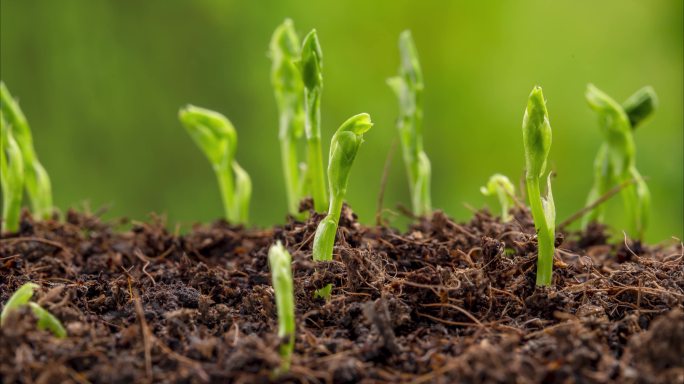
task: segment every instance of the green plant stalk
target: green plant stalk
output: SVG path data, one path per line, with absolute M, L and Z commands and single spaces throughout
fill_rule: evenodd
M 217 178 L 225 213 L 225 218 L 232 223 L 246 223 L 248 219 L 249 202 L 251 197 L 252 188 L 251 181 L 248 175 L 235 160 L 235 155 L 237 147 L 237 134 L 231 122 L 224 116 L 214 111 L 189 105 L 179 111 L 179 118 L 189 134 L 208 159 Z
M 327 216 L 318 224 L 313 243 L 313 260 L 318 261 L 330 261 L 333 257 L 333 248 L 344 199 L 346 194 L 350 172 L 355 158 L 363 141 L 363 134 L 373 126 L 370 117 L 366 112 L 352 117 L 341 125 L 332 137 L 329 155 L 328 177 L 330 196 L 330 203 Z M 332 287 L 328 285 L 317 292 L 317 296 L 328 298 Z
M 305 131 L 307 142 L 307 177 L 310 191 L 314 201 L 314 209 L 318 212 L 326 211 L 327 201 L 321 144 L 320 121 L 320 99 L 323 85 L 322 78 L 322 53 L 316 31 L 312 30 L 305 38 L 302 45 L 300 65 L 304 87 L 305 111 Z
M 24 181 L 24 165 L 21 150 L 13 136 L 10 128 L 4 119 L 2 111 L 0 111 L 0 129 L 1 133 L 0 150 L 0 186 L 2 190 L 3 201 L 2 210 L 2 221 L 1 232 L 16 232 L 19 228 L 23 195 Z
M 31 205 L 34 216 L 39 219 L 49 219 L 53 213 L 52 192 L 50 179 L 45 169 L 39 161 L 33 144 L 33 140 L 30 128 L 26 118 L 15 99 L 12 96 L 3 82 L 0 82 L 0 108 L 5 116 L 7 122 L 10 126 L 14 137 L 21 150 L 24 167 L 24 182 Z
M 401 63 L 398 76 L 388 79 L 388 84 L 396 94 L 399 101 L 400 115 L 397 121 L 397 126 L 400 136 L 402 148 L 402 153 L 406 169 L 410 192 L 413 212 L 415 216 L 428 216 L 432 213 L 430 188 L 431 170 L 430 162 L 423 148 L 422 126 L 423 122 L 423 102 L 422 102 L 424 86 L 422 73 L 417 53 L 410 31 L 406 30 L 400 34 L 399 44 Z
M 644 180 L 636 168 L 636 147 L 634 142 L 633 133 L 634 128 L 649 117 L 654 111 L 657 106 L 657 97 L 651 87 L 645 87 L 639 90 L 621 105 L 609 96 L 590 83 L 585 94 L 590 107 L 598 113 L 599 123 L 604 140 L 598 152 L 594 165 L 594 183 L 591 189 L 586 203 L 590 205 L 614 186 L 634 179 L 635 183 L 626 187 L 620 191 L 625 212 L 629 218 L 629 234 L 642 239 L 648 224 L 648 215 L 650 208 L 650 193 Z M 603 222 L 604 207 L 599 206 L 583 217 L 582 227 L 586 228 L 589 223 L 595 220 Z
M 547 286 L 551 284 L 552 278 L 553 259 L 555 246 L 555 208 L 551 188 L 551 174 L 547 179 L 547 197 L 542 197 L 540 183 L 545 172 L 546 164 L 552 141 L 552 132 L 548 117 L 548 113 L 541 87 L 535 86 L 529 97 L 522 125 L 526 168 L 526 185 L 528 197 L 538 239 L 538 250 L 536 280 L 537 286 Z
M 302 76 L 297 66 L 300 48 L 299 38 L 290 19 L 286 19 L 274 32 L 270 45 L 270 54 L 272 61 L 271 80 L 279 113 L 279 136 L 288 207 L 288 212 L 294 217 L 303 218 L 299 211 L 299 204 L 304 194 L 299 173 L 299 164 L 297 150 L 297 144 L 304 134 L 304 105 Z
M 281 362 L 281 366 L 278 373 L 284 373 L 289 371 L 292 355 L 294 348 L 296 327 L 295 322 L 295 309 L 294 292 L 291 265 L 291 256 L 278 240 L 276 245 L 271 246 L 268 254 L 276 303 L 278 318 L 278 335 L 281 340 L 280 350 Z

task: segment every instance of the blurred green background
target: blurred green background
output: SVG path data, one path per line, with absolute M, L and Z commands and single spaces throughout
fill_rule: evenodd
M 170 222 L 188 224 L 220 218 L 222 210 L 215 179 L 206 161 L 176 119 L 178 107 L 188 102 L 220 111 L 230 118 L 239 132 L 238 160 L 253 178 L 254 192 L 251 213 L 255 225 L 264 226 L 284 222 L 286 206 L 277 139 L 277 115 L 269 78 L 268 44 L 273 28 L 289 16 L 302 34 L 317 27 L 324 54 L 323 134 L 327 139 L 345 118 L 360 112 L 370 112 L 375 124 L 359 154 L 350 181 L 348 200 L 363 222 L 373 223 L 383 164 L 396 133 L 397 101 L 384 81 L 398 70 L 397 36 L 404 29 L 412 29 L 425 75 L 425 146 L 433 164 L 433 204 L 460 220 L 469 219 L 468 206 L 498 208 L 495 200 L 481 196 L 478 189 L 494 171 L 518 180 L 523 168 L 521 121 L 528 93 L 534 84 L 543 85 L 555 137 L 549 163 L 557 173 L 553 189 L 560 221 L 583 206 L 592 178 L 592 164 L 600 139 L 596 117 L 582 97 L 587 83 L 591 81 L 621 102 L 642 85 L 653 85 L 661 99 L 657 115 L 636 131 L 639 170 L 648 178 L 653 196 L 652 224 L 647 239 L 656 242 L 683 233 L 683 12 L 681 0 L 553 1 L 280 1 L 191 1 L 1 0 L 1 76 L 21 104 L 32 125 L 38 151 L 52 178 L 56 202 L 60 208 L 81 207 L 86 200 L 92 208 L 112 204 L 108 215 L 145 219 L 150 212 L 167 213 Z M 410 205 L 402 162 L 397 150 L 389 174 L 385 206 Z M 618 232 L 625 225 L 619 198 L 608 211 Z

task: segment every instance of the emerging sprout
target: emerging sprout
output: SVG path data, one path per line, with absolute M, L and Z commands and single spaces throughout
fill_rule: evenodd
M 231 122 L 222 114 L 203 108 L 189 105 L 179 111 L 179 118 L 192 138 L 208 158 L 217 177 L 227 220 L 233 223 L 246 223 L 248 219 L 249 204 L 252 187 L 250 177 L 239 165 L 235 160 L 235 156 L 237 145 L 237 134 Z
M 604 137 L 604 141 L 599 149 L 594 164 L 594 183 L 588 198 L 588 204 L 593 203 L 614 186 L 633 180 L 634 184 L 629 185 L 622 189 L 620 193 L 623 199 L 625 211 L 630 219 L 630 234 L 642 238 L 648 222 L 648 214 L 650 207 L 650 193 L 645 181 L 636 168 L 636 152 L 633 134 L 634 127 L 649 116 L 654 110 L 658 100 L 650 87 L 643 88 L 638 91 L 625 102 L 623 107 L 606 94 L 590 83 L 585 94 L 590 107 L 598 114 L 601 131 Z M 583 219 L 583 228 L 595 220 L 603 221 L 604 207 L 599 205 L 587 214 Z
M 555 244 L 555 209 L 551 187 L 551 173 L 547 179 L 547 196 L 542 198 L 540 185 L 544 177 L 546 163 L 552 140 L 552 133 L 547 110 L 541 87 L 535 86 L 529 97 L 522 125 L 524 148 L 526 164 L 526 183 L 529 201 L 536 229 L 538 242 L 538 252 L 536 284 L 540 286 L 547 286 L 551 284 L 552 276 L 553 259 Z
M 349 176 L 353 162 L 363 141 L 363 134 L 373 126 L 369 114 L 363 113 L 351 117 L 341 125 L 333 136 L 330 149 L 328 171 L 330 202 L 328 214 L 318 225 L 313 244 L 313 260 L 318 261 L 327 261 L 332 260 L 333 248 L 344 198 L 346 194 Z M 331 286 L 329 285 L 317 292 L 317 296 L 329 297 Z
M 17 232 L 19 225 L 24 184 L 24 164 L 21 151 L 13 136 L 10 128 L 4 119 L 4 115 L 0 109 L 0 129 L 1 133 L 0 146 L 0 184 L 2 191 L 3 198 L 2 215 L 2 232 Z
M 48 174 L 38 159 L 33 143 L 32 134 L 27 120 L 15 99 L 12 96 L 4 83 L 0 82 L 0 107 L 11 130 L 13 136 L 21 151 L 24 167 L 24 181 L 28 195 L 30 200 L 33 213 L 37 218 L 46 219 L 50 218 L 53 212 L 51 184 Z
M 271 247 L 268 254 L 270 266 L 278 316 L 278 335 L 281 340 L 280 351 L 281 361 L 280 373 L 288 372 L 290 366 L 291 358 L 294 349 L 295 335 L 295 310 L 293 282 L 291 267 L 291 256 L 279 241 Z
M 295 217 L 299 215 L 298 208 L 300 200 L 305 194 L 299 168 L 299 163 L 297 155 L 297 145 L 304 132 L 304 121 L 303 84 L 301 75 L 297 66 L 300 47 L 299 38 L 290 19 L 286 19 L 274 32 L 270 44 L 270 56 L 272 61 L 271 80 L 279 113 L 279 137 L 288 205 L 288 212 Z
M 304 86 L 305 112 L 305 131 L 307 142 L 307 174 L 308 186 L 312 195 L 315 211 L 320 212 L 325 211 L 327 203 L 325 187 L 325 178 L 323 170 L 323 161 L 321 145 L 320 120 L 320 101 L 323 83 L 322 78 L 322 53 L 316 31 L 312 30 L 304 39 L 301 51 L 300 69 Z
M 509 213 L 510 207 L 515 203 L 514 199 L 515 193 L 515 187 L 506 176 L 497 173 L 491 176 L 486 186 L 480 188 L 481 193 L 486 196 L 491 196 L 496 195 L 500 203 L 502 210 L 502 221 L 505 222 L 509 221 L 511 217 Z
M 431 167 L 430 162 L 423 149 L 423 140 L 422 131 L 423 115 L 422 96 L 424 87 L 422 73 L 418 59 L 417 52 L 409 30 L 400 33 L 399 46 L 401 58 L 401 64 L 398 76 L 390 78 L 387 82 L 396 94 L 399 100 L 400 114 L 397 124 L 400 135 L 403 157 L 407 172 L 413 212 L 417 216 L 431 215 L 431 202 L 430 189 Z
M 11 312 L 19 309 L 24 306 L 28 305 L 37 319 L 38 329 L 43 330 L 47 329 L 53 333 L 56 337 L 61 338 L 66 337 L 66 331 L 59 320 L 38 304 L 30 301 L 33 295 L 34 290 L 39 287 L 37 284 L 28 282 L 21 286 L 10 298 L 5 305 L 0 315 L 0 326 L 4 326 L 6 319 Z

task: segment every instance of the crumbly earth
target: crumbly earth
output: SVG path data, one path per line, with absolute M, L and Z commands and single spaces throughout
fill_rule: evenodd
M 4 303 L 20 285 L 30 280 L 42 286 L 34 298 L 63 322 L 69 337 L 60 340 L 37 327 L 30 311 L 15 311 L 0 330 L 0 372 L 3 382 L 47 383 L 216 382 L 260 383 L 273 381 L 323 383 L 683 383 L 684 379 L 684 257 L 681 244 L 647 246 L 635 242 L 607 243 L 606 229 L 595 225 L 586 232 L 559 235 L 552 287 L 545 289 L 535 287 L 536 247 L 533 224 L 527 212 L 519 209 L 509 224 L 484 212 L 477 212 L 469 223 L 457 223 L 439 212 L 402 233 L 386 227 L 369 227 L 359 224 L 351 210 L 345 206 L 332 262 L 315 264 L 311 259 L 311 244 L 320 216 L 270 229 L 246 229 L 219 222 L 209 226 L 197 226 L 185 236 L 169 231 L 162 220 L 134 224 L 124 232 L 92 215 L 69 212 L 63 221 L 35 222 L 25 215 L 19 232 L 0 238 L 0 301 Z M 273 373 L 279 364 L 276 310 L 267 259 L 267 249 L 280 239 L 293 255 L 297 332 L 291 371 L 276 378 Z M 314 291 L 331 282 L 334 286 L 330 301 L 314 298 Z

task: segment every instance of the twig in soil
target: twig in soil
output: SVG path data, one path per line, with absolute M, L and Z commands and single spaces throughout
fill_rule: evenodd
M 382 218 L 384 194 L 388 177 L 389 171 L 397 144 L 397 140 L 396 137 L 393 141 L 389 151 L 386 158 L 381 179 L 379 195 L 378 194 L 376 214 L 375 217 L 377 226 L 383 226 L 383 220 Z
M 139 296 L 136 291 L 134 298 L 134 303 L 137 316 L 140 323 L 143 340 L 144 353 L 146 374 L 148 382 L 152 382 L 152 372 L 151 349 L 151 332 L 145 318 L 143 307 Z
M 139 250 L 141 249 L 135 249 L 133 253 L 139 259 L 143 262 L 145 263 L 141 269 L 143 273 L 144 274 L 152 281 L 153 285 L 157 285 L 153 277 L 146 270 L 147 266 L 149 266 L 150 262 L 142 253 L 143 252 Z
M 600 197 L 590 204 L 584 207 L 570 216 L 558 225 L 558 229 L 561 230 L 581 218 L 586 214 L 591 211 L 598 206 L 602 204 L 617 194 L 623 189 L 637 181 L 634 179 L 630 179 L 612 188 Z
M 421 304 L 421 306 L 426 307 L 445 307 L 450 308 L 456 310 L 460 312 L 470 319 L 475 323 L 482 327 L 484 327 L 484 326 L 476 317 L 466 310 L 456 305 L 447 303 L 429 303 L 427 304 Z
M 476 327 L 480 327 L 482 326 L 474 323 L 461 322 L 457 322 L 443 319 L 416 311 L 416 315 L 427 318 L 431 320 L 439 322 L 447 325 L 458 326 L 470 327 L 474 326 Z
M 0 243 L 4 242 L 8 242 L 12 245 L 19 242 L 37 242 L 53 246 L 59 248 L 69 256 L 73 256 L 72 252 L 68 248 L 62 244 L 58 242 L 36 237 L 18 237 L 12 238 L 0 239 Z

